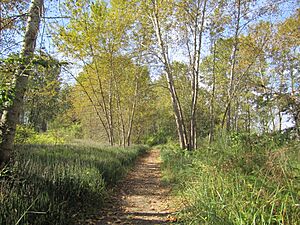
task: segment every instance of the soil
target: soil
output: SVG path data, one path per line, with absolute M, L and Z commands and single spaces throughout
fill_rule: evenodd
M 113 224 L 138 224 L 142 225 L 167 224 L 171 224 L 176 221 L 176 218 L 171 215 L 176 211 L 172 206 L 171 201 L 169 196 L 170 188 L 162 184 L 161 180 L 160 163 L 160 157 L 159 150 L 155 149 L 146 154 L 137 161 L 136 165 L 121 182 L 117 184 L 108 202 L 106 203 L 106 207 L 102 209 L 95 215 L 85 221 L 84 224 L 94 224 L 98 225 Z

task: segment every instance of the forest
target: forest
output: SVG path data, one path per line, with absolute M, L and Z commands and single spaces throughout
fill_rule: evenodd
M 300 7 L 299 0 L 46 0 L 0 0 L 0 224 L 217 224 L 300 224 Z

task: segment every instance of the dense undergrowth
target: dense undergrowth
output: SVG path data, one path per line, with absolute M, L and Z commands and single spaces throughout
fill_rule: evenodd
M 0 174 L 0 224 L 68 224 L 73 224 L 74 220 L 77 219 L 79 209 L 84 206 L 85 208 L 93 206 L 94 204 L 101 205 L 107 194 L 107 185 L 111 185 L 121 178 L 137 157 L 148 149 L 142 146 L 136 146 L 128 148 L 106 147 L 99 145 L 85 143 L 81 144 L 77 143 L 72 145 L 21 145 L 17 147 L 15 158 L 15 163 L 11 168 L 2 170 Z
M 174 185 L 174 192 L 180 199 L 182 210 L 179 214 L 180 224 L 300 224 L 300 143 L 294 141 L 286 142 L 277 137 L 268 137 L 233 135 L 229 137 L 219 137 L 216 142 L 211 145 L 205 145 L 193 152 L 187 152 L 173 146 L 163 146 L 162 152 L 164 180 Z
M 49 131 L 40 133 L 34 130 L 32 127 L 24 125 L 18 125 L 17 127 L 15 139 L 15 143 L 18 144 L 63 144 L 71 142 L 75 139 L 78 138 L 82 138 L 80 125 L 76 124 L 75 124 L 71 126 L 48 130 Z

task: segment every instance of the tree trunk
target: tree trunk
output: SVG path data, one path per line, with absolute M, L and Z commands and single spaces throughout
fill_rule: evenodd
M 113 114 L 113 101 L 112 84 L 112 77 L 110 77 L 109 84 L 109 101 L 108 103 L 109 107 L 108 111 L 109 117 L 108 126 L 109 124 L 109 142 L 111 146 L 114 146 L 114 131 Z
M 236 103 L 234 114 L 234 118 L 233 123 L 234 130 L 236 133 L 239 129 L 239 125 L 238 127 L 239 123 L 238 123 L 239 121 L 240 116 L 239 114 L 239 110 L 238 110 L 240 106 L 240 103 L 239 98 Z
M 113 71 L 113 76 L 115 88 L 116 102 L 116 104 L 118 112 L 118 120 L 120 121 L 121 129 L 121 137 L 118 138 L 121 138 L 121 143 L 124 148 L 126 147 L 126 135 L 125 124 L 124 120 L 123 111 L 121 103 L 120 95 L 119 90 L 118 83 L 115 76 L 114 72 Z
M 138 98 L 138 94 L 139 86 L 138 78 L 137 75 L 135 79 L 136 81 L 135 86 L 135 90 L 134 99 L 131 111 L 128 119 L 129 123 L 129 125 L 127 135 L 127 146 L 130 146 L 131 142 L 131 136 L 132 132 L 133 124 L 136 108 L 137 103 L 138 99 L 136 98 Z
M 236 61 L 237 63 L 236 57 L 238 49 L 239 42 L 238 37 L 240 28 L 241 6 L 241 0 L 237 0 L 237 18 L 236 23 L 234 40 L 231 58 L 230 77 L 230 81 L 228 93 L 226 106 L 222 121 L 222 128 L 223 128 L 225 124 L 225 119 L 226 121 L 226 130 L 230 132 L 231 126 L 231 104 L 233 99 L 235 80 L 235 71 Z
M 213 46 L 213 63 L 212 74 L 213 78 L 212 87 L 212 94 L 210 104 L 210 126 L 209 141 L 210 145 L 214 139 L 214 133 L 215 121 L 214 123 L 215 117 L 214 106 L 215 102 L 215 98 L 216 80 L 216 76 L 215 72 L 216 66 L 216 44 L 214 41 Z
M 251 133 L 251 112 L 250 101 L 248 101 L 247 112 L 247 121 L 248 119 L 247 126 L 247 130 L 250 135 Z
M 271 113 L 272 123 L 272 132 L 275 132 L 276 130 L 276 116 L 275 112 L 273 113 L 272 111 L 271 111 L 270 115 Z M 266 123 L 267 125 L 267 129 L 269 133 L 269 129 L 270 130 L 268 126 L 268 122 Z M 273 110 L 272 108 L 269 110 Z
M 107 101 L 104 94 L 102 81 L 100 76 L 101 72 L 98 65 L 98 61 L 96 60 L 94 60 L 97 77 L 97 80 L 100 92 L 100 99 L 98 98 L 98 97 L 91 81 L 89 77 L 89 79 L 90 85 L 93 91 L 94 95 L 95 99 L 96 98 L 99 105 L 104 114 L 104 119 L 101 119 L 101 122 L 106 130 L 107 138 L 111 146 L 112 144 L 113 146 L 114 138 L 112 123 L 112 116 L 110 113 L 110 108 L 108 109 L 107 105 Z M 94 49 L 91 43 L 89 44 L 92 55 L 93 58 L 96 59 L 96 54 L 94 53 Z M 110 58 L 111 65 L 112 67 L 112 58 Z M 111 97 L 109 100 L 109 106 L 111 106 L 110 103 Z M 89 66 L 91 64 L 85 64 Z M 102 99 L 102 103 L 100 100 L 101 99 Z
M 158 16 L 157 7 L 156 3 L 154 2 L 154 9 L 152 21 L 153 25 L 156 35 L 161 52 L 162 61 L 164 65 L 169 89 L 173 108 L 177 129 L 180 145 L 181 148 L 184 149 L 187 147 L 187 140 L 186 129 L 185 127 L 183 114 L 179 99 L 176 90 L 174 83 L 172 71 L 168 55 L 164 41 L 163 42 L 161 31 L 160 24 Z
M 47 124 L 46 120 L 43 119 L 41 125 L 41 129 L 40 127 L 41 132 L 46 132 L 48 127 Z
M 192 98 L 191 111 L 190 130 L 189 149 L 192 150 L 196 148 L 197 148 L 197 139 L 196 132 L 197 128 L 196 121 L 196 115 L 197 105 L 199 86 L 199 82 L 200 62 L 200 58 L 202 42 L 202 36 L 204 28 L 205 15 L 206 11 L 206 6 L 207 0 L 204 0 L 201 20 L 200 25 L 200 30 L 198 27 L 198 22 L 196 18 L 195 23 L 195 37 L 199 36 L 198 37 L 198 41 L 195 41 L 194 46 L 195 44 L 195 49 L 196 51 L 194 52 L 196 61 L 193 69 L 192 88 Z M 200 7 L 200 2 L 198 2 L 198 10 Z
M 282 115 L 280 110 L 279 110 L 278 114 L 279 122 L 278 120 L 279 125 L 278 123 L 278 130 L 280 134 L 282 130 Z
M 77 77 L 67 70 L 64 71 L 68 73 L 76 80 L 77 84 L 78 83 L 89 100 L 92 106 L 96 113 L 98 118 L 100 121 L 105 131 L 106 137 L 107 135 L 108 140 L 110 140 L 110 133 L 108 123 L 105 123 L 104 119 L 102 118 L 101 113 L 98 108 L 97 106 L 97 102 L 94 101 L 92 97 L 89 93 L 84 85 L 81 81 L 77 79 Z M 95 97 L 96 97 L 96 92 L 92 85 L 92 83 L 90 79 L 89 78 L 89 83 L 92 88 L 92 91 Z M 98 102 L 101 107 L 99 100 Z
M 14 138 L 15 137 L 16 125 L 18 121 L 21 110 L 23 106 L 23 98 L 27 87 L 29 71 L 26 71 L 26 67 L 33 55 L 35 49 L 37 36 L 38 34 L 41 16 L 43 12 L 43 0 L 32 0 L 31 5 L 29 11 L 29 15 L 26 29 L 25 33 L 23 46 L 20 54 L 20 58 L 24 59 L 25 63 L 20 65 L 17 73 L 14 78 L 14 86 L 15 94 L 12 105 L 7 107 L 4 111 L 1 118 L 0 125 L 0 134 L 1 138 L 0 147 L 0 167 L 3 167 L 10 159 L 12 154 Z
M 300 112 L 298 112 L 300 111 L 296 112 L 294 116 L 295 124 L 296 134 L 298 139 L 300 139 Z

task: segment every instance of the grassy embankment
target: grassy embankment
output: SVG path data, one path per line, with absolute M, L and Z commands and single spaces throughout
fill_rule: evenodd
M 14 166 L 8 170 L 1 171 L 0 176 L 0 224 L 4 224 L 8 225 L 13 224 L 73 224 L 74 220 L 79 216 L 78 212 L 80 208 L 86 208 L 96 205 L 98 206 L 102 204 L 107 194 L 107 185 L 112 185 L 125 174 L 127 170 L 138 156 L 148 149 L 142 146 L 137 146 L 124 149 L 118 148 L 105 147 L 93 144 L 89 145 L 75 144 L 77 145 L 24 145 L 18 146 L 15 157 L 16 161 Z
M 195 152 L 182 151 L 175 147 L 168 146 L 162 147 L 163 171 L 165 181 L 174 185 L 174 192 L 180 200 L 183 209 L 179 214 L 180 224 L 278 224 L 300 224 L 300 142 L 295 142 L 287 144 L 278 143 L 271 137 L 257 137 L 247 138 L 237 135 L 227 138 L 220 138 L 211 146 L 203 146 Z

